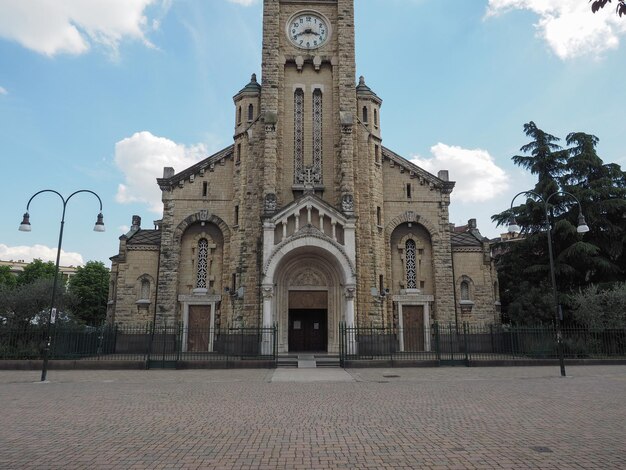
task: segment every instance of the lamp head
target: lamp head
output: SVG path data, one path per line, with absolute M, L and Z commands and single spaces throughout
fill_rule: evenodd
M 508 229 L 507 229 L 509 233 L 515 233 L 520 232 L 520 228 L 517 223 L 515 217 L 511 215 L 508 221 Z
M 577 232 L 580 233 L 585 233 L 591 231 L 586 223 L 586 222 L 583 214 L 581 213 L 578 218 L 578 223 Z
M 18 230 L 20 231 L 29 232 L 31 231 L 31 225 L 29 221 L 29 213 L 27 212 L 23 214 L 23 219 L 20 225 Z
M 105 227 L 103 221 L 103 214 L 101 213 L 99 213 L 97 217 L 97 222 L 95 223 L 94 228 L 93 230 L 97 232 L 103 232 L 105 231 Z

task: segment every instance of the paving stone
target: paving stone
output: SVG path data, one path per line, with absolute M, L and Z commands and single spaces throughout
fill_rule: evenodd
M 49 371 L 49 383 L 40 384 L 37 371 L 0 371 L 0 468 L 15 469 L 217 468 L 222 469 L 367 469 L 400 468 L 451 469 L 624 469 L 626 446 L 624 439 L 626 366 L 567 367 L 568 378 L 560 378 L 558 367 L 397 369 L 338 370 L 347 381 L 313 380 L 319 369 L 296 370 L 290 381 L 275 381 L 280 371 L 248 370 L 143 371 Z

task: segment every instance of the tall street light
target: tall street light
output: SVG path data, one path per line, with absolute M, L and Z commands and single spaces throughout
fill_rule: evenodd
M 76 191 L 65 198 L 57 191 L 49 189 L 45 189 L 34 194 L 29 200 L 27 204 L 26 212 L 19 227 L 19 231 L 30 232 L 31 228 L 29 210 L 30 204 L 34 198 L 40 194 L 48 192 L 53 193 L 59 196 L 63 205 L 62 216 L 60 224 L 59 238 L 57 250 L 54 279 L 50 309 L 49 311 L 46 330 L 46 341 L 43 353 L 43 360 L 41 381 L 46 381 L 49 351 L 51 344 L 51 325 L 56 319 L 56 311 L 55 306 L 58 275 L 59 271 L 60 257 L 67 204 L 72 197 L 80 193 L 89 193 L 95 196 L 99 202 L 100 208 L 94 228 L 96 232 L 105 232 L 102 210 L 102 202 L 99 196 L 93 191 L 84 189 Z
M 563 343 L 561 328 L 562 317 L 560 312 L 555 273 L 555 267 L 553 251 L 551 229 L 552 231 L 549 214 L 549 202 L 555 196 L 561 195 L 568 196 L 575 200 L 579 209 L 577 233 L 587 233 L 589 229 L 584 218 L 579 200 L 571 193 L 564 191 L 556 191 L 545 198 L 535 191 L 523 191 L 514 196 L 512 200 L 510 209 L 511 215 L 508 222 L 508 233 L 514 233 L 519 232 L 520 228 L 516 221 L 512 211 L 514 202 L 517 197 L 523 194 L 529 196 L 533 196 L 543 203 L 548 240 L 548 248 L 551 279 L 555 308 L 555 322 L 557 346 L 557 351 L 559 358 L 561 376 L 566 376 L 564 360 Z

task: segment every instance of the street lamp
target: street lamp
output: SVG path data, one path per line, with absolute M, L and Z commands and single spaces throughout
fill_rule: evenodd
M 557 345 L 557 351 L 559 358 L 561 376 L 566 376 L 564 360 L 563 343 L 561 328 L 562 317 L 560 312 L 555 273 L 554 259 L 552 243 L 551 228 L 548 205 L 552 197 L 559 195 L 565 195 L 575 199 L 579 209 L 577 233 L 587 233 L 589 229 L 584 218 L 579 200 L 571 193 L 564 191 L 556 191 L 545 198 L 535 191 L 523 191 L 514 196 L 512 200 L 510 209 L 511 215 L 508 222 L 508 232 L 513 233 L 521 231 L 512 212 L 514 202 L 517 197 L 523 194 L 533 196 L 543 203 L 548 240 L 548 248 L 552 288 L 553 292 L 555 307 L 555 321 Z
M 23 216 L 23 219 L 19 227 L 19 231 L 30 232 L 31 228 L 29 210 L 31 201 L 37 196 L 42 193 L 48 192 L 53 193 L 59 196 L 63 204 L 62 216 L 60 224 L 59 239 L 58 243 L 51 303 L 47 324 L 46 333 L 46 341 L 43 353 L 43 362 L 41 380 L 42 382 L 46 380 L 49 350 L 51 345 L 51 325 L 55 319 L 53 316 L 54 311 L 56 316 L 55 306 L 58 275 L 59 271 L 60 257 L 64 227 L 66 207 L 70 199 L 75 195 L 81 193 L 88 193 L 92 194 L 98 199 L 100 207 L 100 211 L 97 216 L 97 220 L 93 230 L 97 232 L 105 232 L 102 210 L 102 202 L 99 196 L 94 192 L 90 190 L 80 190 L 76 191 L 65 198 L 57 191 L 49 189 L 45 189 L 34 194 L 29 200 L 27 204 L 26 212 Z

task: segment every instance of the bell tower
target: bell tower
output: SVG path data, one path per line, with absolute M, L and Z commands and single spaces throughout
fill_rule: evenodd
M 264 0 L 261 109 L 264 125 L 263 172 L 263 185 L 264 211 L 268 214 L 311 192 L 339 210 L 351 211 L 354 195 L 354 143 L 352 133 L 356 120 L 356 110 L 354 28 L 354 0 Z

